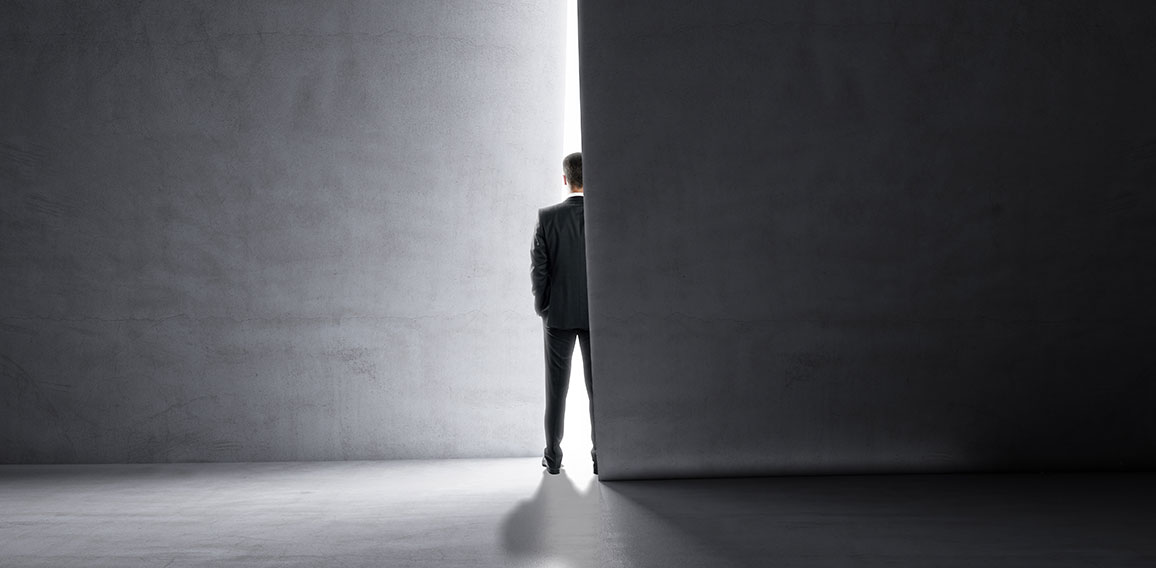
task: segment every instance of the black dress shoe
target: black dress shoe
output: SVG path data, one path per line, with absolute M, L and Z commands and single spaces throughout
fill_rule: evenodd
M 544 456 L 541 463 L 543 467 L 547 468 L 548 473 L 553 474 L 551 475 L 556 475 L 560 473 L 560 468 L 550 468 Z

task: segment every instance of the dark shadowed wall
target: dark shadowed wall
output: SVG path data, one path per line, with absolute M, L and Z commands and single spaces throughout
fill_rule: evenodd
M 220 1 L 184 2 L 5 2 L 0 9 L 0 463 L 402 458 L 529 455 L 541 450 L 541 326 L 531 307 L 528 254 L 536 208 L 556 199 L 561 151 L 565 12 L 563 3 L 528 1 Z
M 1156 5 L 1143 2 L 818 1 L 724 2 L 585 0 L 581 7 L 582 93 L 596 411 L 603 478 L 809 473 L 1148 468 L 1156 466 L 1156 300 L 1156 104 Z

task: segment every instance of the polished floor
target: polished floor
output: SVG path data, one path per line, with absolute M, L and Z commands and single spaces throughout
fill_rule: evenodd
M 588 469 L 570 469 L 558 476 L 544 475 L 536 459 L 365 462 L 58 466 L 0 466 L 0 567 L 277 566 L 391 567 L 398 566 L 624 567 L 829 566 L 1099 566 L 1103 567 L 1156 566 L 1156 474 L 860 476 L 621 482 L 599 483 Z

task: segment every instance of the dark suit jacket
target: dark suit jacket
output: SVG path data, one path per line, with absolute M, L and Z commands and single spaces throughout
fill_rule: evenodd
M 531 252 L 531 274 L 536 312 L 543 317 L 547 327 L 559 329 L 589 329 L 585 238 L 584 233 L 584 197 L 570 197 L 560 203 L 540 210 Z

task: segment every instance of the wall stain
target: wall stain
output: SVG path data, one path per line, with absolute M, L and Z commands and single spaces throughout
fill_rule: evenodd
M 77 457 L 76 445 L 66 430 L 65 422 L 56 407 L 42 391 L 40 384 L 26 370 L 7 355 L 0 354 L 0 378 L 5 379 L 0 386 L 11 385 L 15 387 L 15 392 L 1 398 L 9 408 L 7 414 L 21 416 L 31 411 L 37 423 L 44 424 L 42 417 L 48 416 L 47 426 L 56 433 L 58 440 L 68 447 L 69 462 Z

